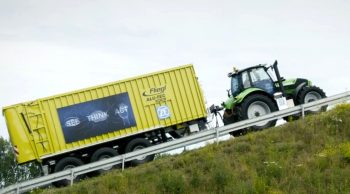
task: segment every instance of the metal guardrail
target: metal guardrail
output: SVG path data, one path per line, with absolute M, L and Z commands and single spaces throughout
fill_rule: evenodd
M 190 136 L 185 137 L 175 140 L 125 154 L 104 160 L 95 162 L 60 172 L 37 178 L 19 183 L 5 188 L 0 191 L 0 194 L 11 193 L 21 193 L 33 190 L 33 189 L 48 185 L 57 181 L 66 179 L 71 180 L 71 185 L 72 185 L 75 177 L 94 171 L 119 164 L 122 164 L 123 170 L 125 162 L 126 162 L 145 156 L 153 154 L 157 154 L 167 152 L 176 149 L 185 147 L 194 144 L 214 139 L 218 142 L 220 137 L 228 134 L 231 132 L 252 126 L 269 121 L 282 118 L 290 115 L 299 114 L 305 115 L 305 111 L 311 110 L 318 107 L 329 106 L 350 101 L 350 91 L 336 95 L 323 99 L 309 103 L 297 106 L 252 119 L 242 121 L 229 125 L 218 128 L 202 131 Z

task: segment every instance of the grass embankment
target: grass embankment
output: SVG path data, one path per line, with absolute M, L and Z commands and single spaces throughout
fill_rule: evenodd
M 314 116 L 310 116 L 305 119 L 289 123 L 279 127 L 268 129 L 224 142 L 218 145 L 214 144 L 198 150 L 185 153 L 178 156 L 168 156 L 147 164 L 121 172 L 117 170 L 103 176 L 83 181 L 71 187 L 44 191 L 48 193 L 179 193 L 328 193 L 350 193 L 350 105 L 342 105 L 331 111 Z

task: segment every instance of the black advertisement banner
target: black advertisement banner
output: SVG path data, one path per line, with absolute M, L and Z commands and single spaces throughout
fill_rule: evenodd
M 63 131 L 66 143 L 70 143 L 92 137 L 98 136 L 106 133 L 113 132 L 118 130 L 132 127 L 137 125 L 136 123 L 128 93 L 119 94 L 103 98 L 66 107 L 60 108 L 58 109 L 58 113 Z

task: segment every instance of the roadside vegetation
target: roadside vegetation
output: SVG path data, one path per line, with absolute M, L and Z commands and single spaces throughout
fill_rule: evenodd
M 253 133 L 224 142 L 210 145 L 195 151 L 189 151 L 180 155 L 163 157 L 153 162 L 133 168 L 129 168 L 123 172 L 116 170 L 102 176 L 85 180 L 66 188 L 45 190 L 44 193 L 123 193 L 127 194 L 138 193 L 240 193 L 269 193 L 273 194 L 292 193 L 323 193 L 327 194 L 334 193 L 350 193 L 350 104 L 339 105 L 331 111 L 316 115 L 280 126 Z
M 41 172 L 40 167 L 37 163 L 33 162 L 28 163 L 23 165 L 18 165 L 15 158 L 15 154 L 12 147 L 10 142 L 6 139 L 2 137 L 0 137 L 0 190 L 3 188 L 16 183 L 21 182 L 35 178 L 41 176 Z

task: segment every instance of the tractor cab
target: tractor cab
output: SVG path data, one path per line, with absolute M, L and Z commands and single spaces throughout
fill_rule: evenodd
M 251 88 L 258 88 L 266 92 L 271 95 L 272 95 L 276 92 L 276 88 L 275 83 L 272 78 L 268 72 L 269 67 L 267 67 L 264 65 L 259 65 L 251 67 L 250 67 L 246 69 L 239 71 L 236 70 L 234 73 L 230 73 L 228 77 L 231 77 L 231 95 L 234 97 L 238 95 L 245 90 Z

